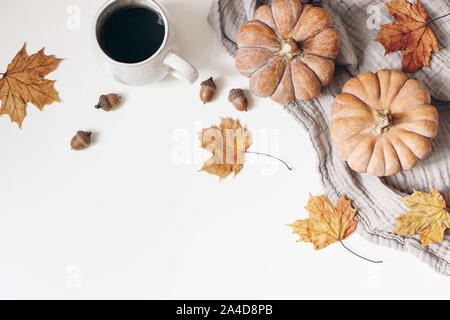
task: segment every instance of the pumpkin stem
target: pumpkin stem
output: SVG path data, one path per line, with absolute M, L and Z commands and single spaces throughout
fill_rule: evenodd
M 377 109 L 373 111 L 374 119 L 374 127 L 375 131 L 379 134 L 381 134 L 385 132 L 392 126 L 393 122 L 392 114 L 391 114 L 390 110 L 386 109 Z
M 281 42 L 281 49 L 278 54 L 282 57 L 287 58 L 285 59 L 291 60 L 297 55 L 301 54 L 301 51 L 298 46 L 294 39 L 290 38 L 288 39 L 283 39 Z

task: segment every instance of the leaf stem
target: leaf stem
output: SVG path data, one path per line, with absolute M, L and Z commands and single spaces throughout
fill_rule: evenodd
M 446 14 L 437 18 L 431 20 L 431 24 L 432 23 L 442 18 L 444 18 L 448 16 L 450 16 L 450 12 Z
M 277 160 L 284 164 L 287 168 L 288 170 L 292 171 L 293 169 L 284 161 L 276 157 L 269 154 L 262 153 L 258 152 L 249 151 L 245 151 L 245 153 L 260 155 L 272 158 Z
M 353 251 L 347 247 L 346 247 L 342 241 L 341 239 L 340 241 L 339 241 L 344 248 L 356 256 L 370 262 L 375 263 L 381 263 L 384 261 L 377 261 L 369 259 L 358 254 Z

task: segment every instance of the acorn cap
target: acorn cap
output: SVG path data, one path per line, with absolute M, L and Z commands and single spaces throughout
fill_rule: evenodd
M 106 106 L 110 105 L 110 103 L 108 99 L 107 95 L 101 95 L 99 99 L 99 103 L 96 105 L 95 106 L 96 109 L 99 109 L 103 107 L 101 106 Z
M 202 82 L 201 85 L 203 87 L 208 87 L 213 89 L 217 89 L 216 85 L 212 77 L 210 77 L 210 78 Z
M 241 89 L 232 89 L 229 94 L 228 98 L 229 102 L 233 102 L 236 99 L 242 96 L 245 96 L 244 91 Z
M 76 134 L 82 135 L 80 136 L 85 136 L 90 137 L 92 134 L 92 132 L 88 131 L 84 131 L 80 130 L 76 132 L 78 133 Z

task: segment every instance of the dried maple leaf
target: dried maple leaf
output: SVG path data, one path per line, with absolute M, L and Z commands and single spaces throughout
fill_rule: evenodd
M 230 118 L 222 118 L 220 126 L 212 126 L 206 129 L 203 129 L 199 136 L 202 148 L 212 152 L 213 156 L 205 162 L 201 170 L 211 174 L 219 176 L 220 180 L 226 177 L 232 173 L 236 175 L 242 170 L 245 159 L 245 152 L 250 146 L 250 138 L 246 128 L 242 128 L 239 120 L 234 120 Z
M 309 214 L 310 218 L 303 220 L 298 220 L 289 226 L 293 228 L 293 233 L 299 236 L 299 241 L 306 242 L 311 242 L 316 250 L 322 249 L 335 242 L 343 240 L 351 234 L 356 228 L 359 220 L 354 220 L 356 210 L 351 205 L 350 201 L 343 195 L 338 201 L 335 208 L 325 195 L 319 196 L 314 196 L 310 195 L 306 209 Z
M 0 99 L 2 102 L 0 111 L 0 115 L 7 114 L 10 116 L 12 122 L 17 122 L 20 128 L 26 115 L 26 105 L 29 101 L 41 110 L 46 105 L 59 101 L 58 93 L 54 88 L 54 80 L 43 79 L 47 74 L 55 70 L 61 60 L 52 56 L 48 56 L 44 54 L 44 48 L 35 54 L 28 56 L 25 44 L 9 65 L 6 71 L 0 79 Z
M 446 202 L 440 193 L 431 186 L 428 194 L 414 190 L 412 195 L 402 199 L 409 206 L 409 212 L 397 218 L 394 233 L 404 236 L 413 236 L 418 233 L 423 247 L 435 242 L 443 242 L 445 230 L 450 227 L 450 215 L 446 207 Z
M 430 27 L 427 13 L 421 3 L 417 0 L 412 4 L 404 0 L 397 0 L 385 4 L 388 11 L 394 18 L 395 22 L 390 24 L 382 25 L 376 41 L 380 42 L 384 46 L 386 54 L 402 49 L 402 70 L 405 72 L 414 73 L 422 66 L 430 67 L 430 61 L 431 51 L 439 52 L 437 41 Z

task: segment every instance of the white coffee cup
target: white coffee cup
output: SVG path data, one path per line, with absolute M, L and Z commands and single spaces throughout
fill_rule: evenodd
M 98 12 L 94 21 L 93 32 L 94 51 L 101 64 L 102 68 L 114 79 L 122 83 L 129 85 L 143 85 L 158 82 L 169 74 L 178 79 L 193 83 L 198 79 L 198 71 L 191 64 L 174 52 L 175 48 L 175 40 L 173 28 L 163 7 L 154 0 L 112 0 L 105 3 Z M 162 18 L 164 22 L 165 32 L 164 39 L 158 51 L 146 60 L 135 63 L 125 63 L 117 61 L 112 58 L 105 53 L 99 43 L 99 34 L 102 26 L 106 19 L 113 13 L 122 8 L 133 6 L 146 7 L 158 13 Z

